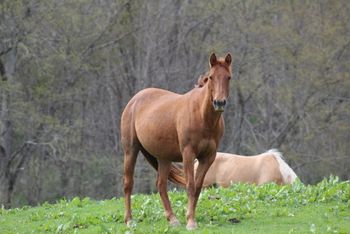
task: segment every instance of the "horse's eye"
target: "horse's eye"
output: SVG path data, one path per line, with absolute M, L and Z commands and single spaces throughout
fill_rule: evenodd
M 231 76 L 229 76 L 228 79 L 229 81 L 231 78 Z

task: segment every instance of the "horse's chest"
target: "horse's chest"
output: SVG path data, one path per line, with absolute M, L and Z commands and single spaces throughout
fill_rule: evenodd
M 217 144 L 215 140 L 216 139 L 212 139 L 208 138 L 210 139 L 203 139 L 198 142 L 197 150 L 198 156 L 202 155 L 206 155 L 211 153 L 217 150 Z
M 191 142 L 191 143 L 196 145 L 200 148 L 204 148 L 209 146 L 216 145 L 213 143 L 217 143 L 221 135 L 222 129 L 218 128 L 198 127 L 198 128 L 190 126 L 188 129 L 183 135 L 182 140 L 186 143 Z

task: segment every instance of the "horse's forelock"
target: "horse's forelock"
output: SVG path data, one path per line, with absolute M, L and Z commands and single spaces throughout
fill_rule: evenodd
M 225 58 L 220 57 L 218 60 L 218 62 L 216 66 L 218 65 L 225 68 L 230 74 L 231 72 L 231 65 L 226 63 Z

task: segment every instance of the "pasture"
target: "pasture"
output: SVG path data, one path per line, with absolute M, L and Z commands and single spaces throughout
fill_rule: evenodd
M 227 189 L 221 188 L 213 188 L 205 189 L 201 194 L 197 209 L 198 228 L 190 233 L 350 233 L 350 181 L 339 181 L 337 177 L 330 177 L 314 185 L 305 185 L 298 181 L 294 184 L 281 186 L 273 184 L 267 184 L 260 186 L 244 184 L 236 184 Z M 163 215 L 164 211 L 158 194 L 145 195 L 137 194 L 132 196 L 134 221 L 129 228 L 124 223 L 124 198 L 99 201 L 92 200 L 88 198 L 81 199 L 77 197 L 70 200 L 62 199 L 54 204 L 44 203 L 36 207 L 25 207 L 6 210 L 0 209 L 0 233 L 4 234 L 13 233 L 189 233 L 185 227 L 185 206 L 187 202 L 187 197 L 184 191 L 172 190 L 169 194 L 175 213 L 180 220 L 181 225 L 177 227 L 169 227 Z

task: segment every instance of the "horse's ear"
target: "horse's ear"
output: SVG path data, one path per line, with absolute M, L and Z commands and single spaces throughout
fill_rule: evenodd
M 210 67 L 212 67 L 217 64 L 217 58 L 215 54 L 216 53 L 212 53 L 210 57 L 209 62 Z
M 225 62 L 229 67 L 231 65 L 232 59 L 232 58 L 230 53 L 228 53 L 225 58 Z

